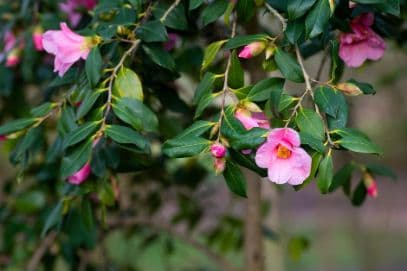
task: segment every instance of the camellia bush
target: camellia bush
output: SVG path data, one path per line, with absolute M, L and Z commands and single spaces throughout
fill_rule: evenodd
M 292 186 L 300 194 L 303 187 L 314 181 L 323 195 L 342 189 L 353 205 L 361 205 L 367 195 L 377 196 L 376 176 L 394 176 L 390 169 L 379 163 L 368 165 L 353 159 L 341 167 L 335 166 L 335 156 L 345 152 L 380 155 L 381 149 L 356 127 L 348 124 L 348 101 L 359 95 L 371 96 L 377 91 L 373 85 L 342 76 L 345 69 L 354 69 L 381 59 L 388 48 L 403 45 L 405 34 L 403 27 L 404 1 L 394 0 L 287 0 L 186 0 L 164 1 L 132 0 L 24 0 L 20 1 L 0 1 L 2 51 L 0 57 L 0 138 L 16 170 L 14 176 L 0 185 L 0 216 L 2 227 L 0 242 L 0 270 L 105 270 L 98 267 L 111 265 L 114 270 L 137 270 L 137 253 L 121 257 L 133 249 L 130 238 L 141 238 L 138 247 L 160 241 L 168 254 L 174 253 L 175 238 L 202 251 L 214 264 L 213 270 L 264 270 L 262 241 L 260 186 L 271 182 L 279 186 Z M 216 223 L 196 239 L 192 236 L 206 216 L 201 199 L 203 180 L 211 173 L 222 175 L 230 191 L 246 199 L 248 219 L 226 213 L 217 217 Z M 91 261 L 90 253 L 106 241 L 103 254 L 114 260 Z M 228 252 L 245 250 L 245 261 L 227 261 L 222 255 Z M 306 59 L 317 54 L 321 55 L 317 72 L 310 72 Z M 360 182 L 352 184 L 353 175 L 360 177 Z

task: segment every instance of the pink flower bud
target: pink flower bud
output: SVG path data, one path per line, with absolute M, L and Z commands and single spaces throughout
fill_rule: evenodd
M 18 65 L 20 61 L 20 50 L 18 49 L 14 49 L 7 55 L 6 62 L 5 66 L 8 67 L 14 67 Z
M 263 112 L 253 112 L 245 108 L 238 108 L 235 113 L 235 118 L 237 118 L 247 130 L 249 130 L 255 127 L 259 127 L 265 129 L 270 129 L 270 125 L 266 116 Z
M 42 36 L 42 41 L 44 49 L 49 53 L 55 55 L 54 70 L 58 72 L 59 76 L 63 76 L 70 67 L 76 62 L 81 59 L 86 60 L 87 57 L 92 47 L 93 47 L 100 41 L 100 37 L 85 37 L 77 34 L 72 31 L 65 23 L 60 23 L 61 30 L 53 30 L 45 32 Z
M 363 181 L 365 185 L 367 192 L 368 195 L 374 198 L 376 198 L 378 194 L 378 191 L 377 184 L 372 175 L 366 172 L 363 176 Z
M 218 174 L 219 174 L 223 172 L 225 168 L 226 161 L 225 158 L 215 158 L 214 161 L 214 169 L 217 175 Z
M 37 26 L 32 35 L 32 39 L 34 46 L 37 51 L 42 51 L 44 50 L 42 40 L 42 35 L 43 33 L 41 28 Z
M 86 180 L 89 176 L 91 172 L 91 169 L 90 164 L 88 161 L 81 169 L 74 174 L 68 177 L 68 182 L 75 185 L 79 185 Z
M 248 59 L 258 55 L 265 49 L 266 45 L 266 43 L 261 41 L 256 41 L 258 42 L 253 42 L 248 45 L 244 46 L 244 47 L 240 52 L 238 56 L 241 58 Z
M 7 136 L 4 135 L 0 135 L 0 141 L 6 141 L 7 140 Z
M 216 158 L 221 158 L 225 157 L 226 153 L 227 150 L 225 146 L 219 143 L 215 143 L 211 146 L 210 150 L 213 157 L 214 156 Z
M 174 49 L 179 41 L 180 40 L 180 36 L 177 34 L 173 33 L 169 33 L 168 36 L 168 41 L 163 44 L 164 48 L 166 51 L 170 51 Z

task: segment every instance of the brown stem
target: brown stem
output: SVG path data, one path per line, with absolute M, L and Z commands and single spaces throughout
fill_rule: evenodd
M 52 231 L 43 239 L 40 245 L 39 245 L 30 259 L 27 265 L 25 270 L 28 271 L 35 271 L 37 270 L 42 258 L 49 248 L 53 243 L 57 236 L 57 232 L 53 231 Z

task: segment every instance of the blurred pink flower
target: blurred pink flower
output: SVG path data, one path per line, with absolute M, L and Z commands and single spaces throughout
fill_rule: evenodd
M 0 141 L 6 141 L 7 140 L 7 136 L 4 135 L 0 135 Z
M 258 55 L 265 49 L 266 45 L 266 43 L 261 41 L 256 41 L 258 42 L 253 42 L 245 46 L 244 47 L 240 52 L 238 56 L 241 58 L 248 59 Z
M 91 168 L 89 163 L 86 163 L 81 169 L 74 174 L 68 177 L 68 182 L 75 185 L 79 185 L 85 181 L 89 176 L 91 172 Z
M 226 153 L 227 150 L 225 146 L 218 142 L 211 145 L 210 150 L 213 157 L 217 158 L 221 158 L 225 157 Z
M 70 24 L 74 27 L 78 25 L 82 17 L 82 15 L 79 9 L 84 8 L 88 10 L 92 10 L 96 5 L 98 1 L 96 0 L 68 0 L 64 3 L 60 3 L 59 6 L 61 10 L 67 14 Z
M 377 60 L 382 57 L 386 48 L 385 41 L 371 29 L 374 21 L 374 17 L 373 13 L 365 13 L 352 20 L 351 25 L 352 33 L 341 33 L 340 40 L 339 57 L 350 67 L 359 67 L 368 59 L 373 60 Z
M 226 162 L 225 158 L 215 158 L 214 161 L 214 167 L 216 174 L 219 174 L 223 172 L 224 171 Z
M 378 192 L 377 183 L 373 177 L 370 173 L 365 172 L 363 175 L 363 181 L 367 191 L 367 194 L 372 197 L 375 198 L 378 196 Z
M 20 58 L 20 50 L 16 49 L 13 49 L 7 56 L 6 62 L 5 66 L 8 67 L 14 67 L 18 65 L 21 59 Z
M 90 38 L 84 37 L 77 34 L 70 30 L 66 23 L 60 23 L 61 30 L 51 30 L 44 33 L 42 41 L 44 49 L 49 53 L 55 55 L 54 67 L 54 71 L 58 71 L 59 76 L 63 76 L 70 67 L 77 61 L 81 59 L 86 59 L 93 45 Z
M 301 145 L 299 134 L 294 130 L 290 128 L 277 128 L 272 130 L 268 136 L 267 140 L 263 145 L 259 147 L 256 153 L 255 158 L 256 163 L 259 167 L 268 169 L 268 178 L 273 182 L 279 184 L 288 183 L 292 185 L 298 185 L 304 182 L 304 181 L 310 174 L 312 160 L 308 153 L 299 146 Z
M 32 36 L 32 40 L 35 48 L 37 51 L 42 51 L 44 50 L 42 40 L 43 31 L 42 30 L 40 27 L 37 27 L 33 32 Z
M 180 36 L 177 34 L 173 33 L 169 33 L 168 36 L 168 41 L 163 44 L 164 48 L 166 51 L 170 51 L 174 49 L 175 48 L 177 44 L 180 39 Z
M 265 114 L 262 112 L 252 112 L 247 109 L 243 108 L 238 108 L 235 113 L 235 117 L 240 121 L 247 130 L 249 130 L 255 127 L 258 127 L 266 129 L 270 129 L 270 125 Z
M 15 35 L 11 31 L 7 31 L 5 34 L 4 39 L 4 48 L 2 54 L 1 52 L 2 59 L 6 59 L 5 67 L 14 67 L 20 62 L 21 58 L 21 51 L 24 46 L 24 44 L 21 40 L 18 45 L 17 43 L 17 39 Z

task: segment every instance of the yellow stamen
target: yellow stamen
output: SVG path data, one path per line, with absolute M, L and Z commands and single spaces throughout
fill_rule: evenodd
M 282 145 L 279 145 L 277 148 L 277 157 L 283 159 L 288 159 L 291 155 L 291 151 L 289 149 Z

